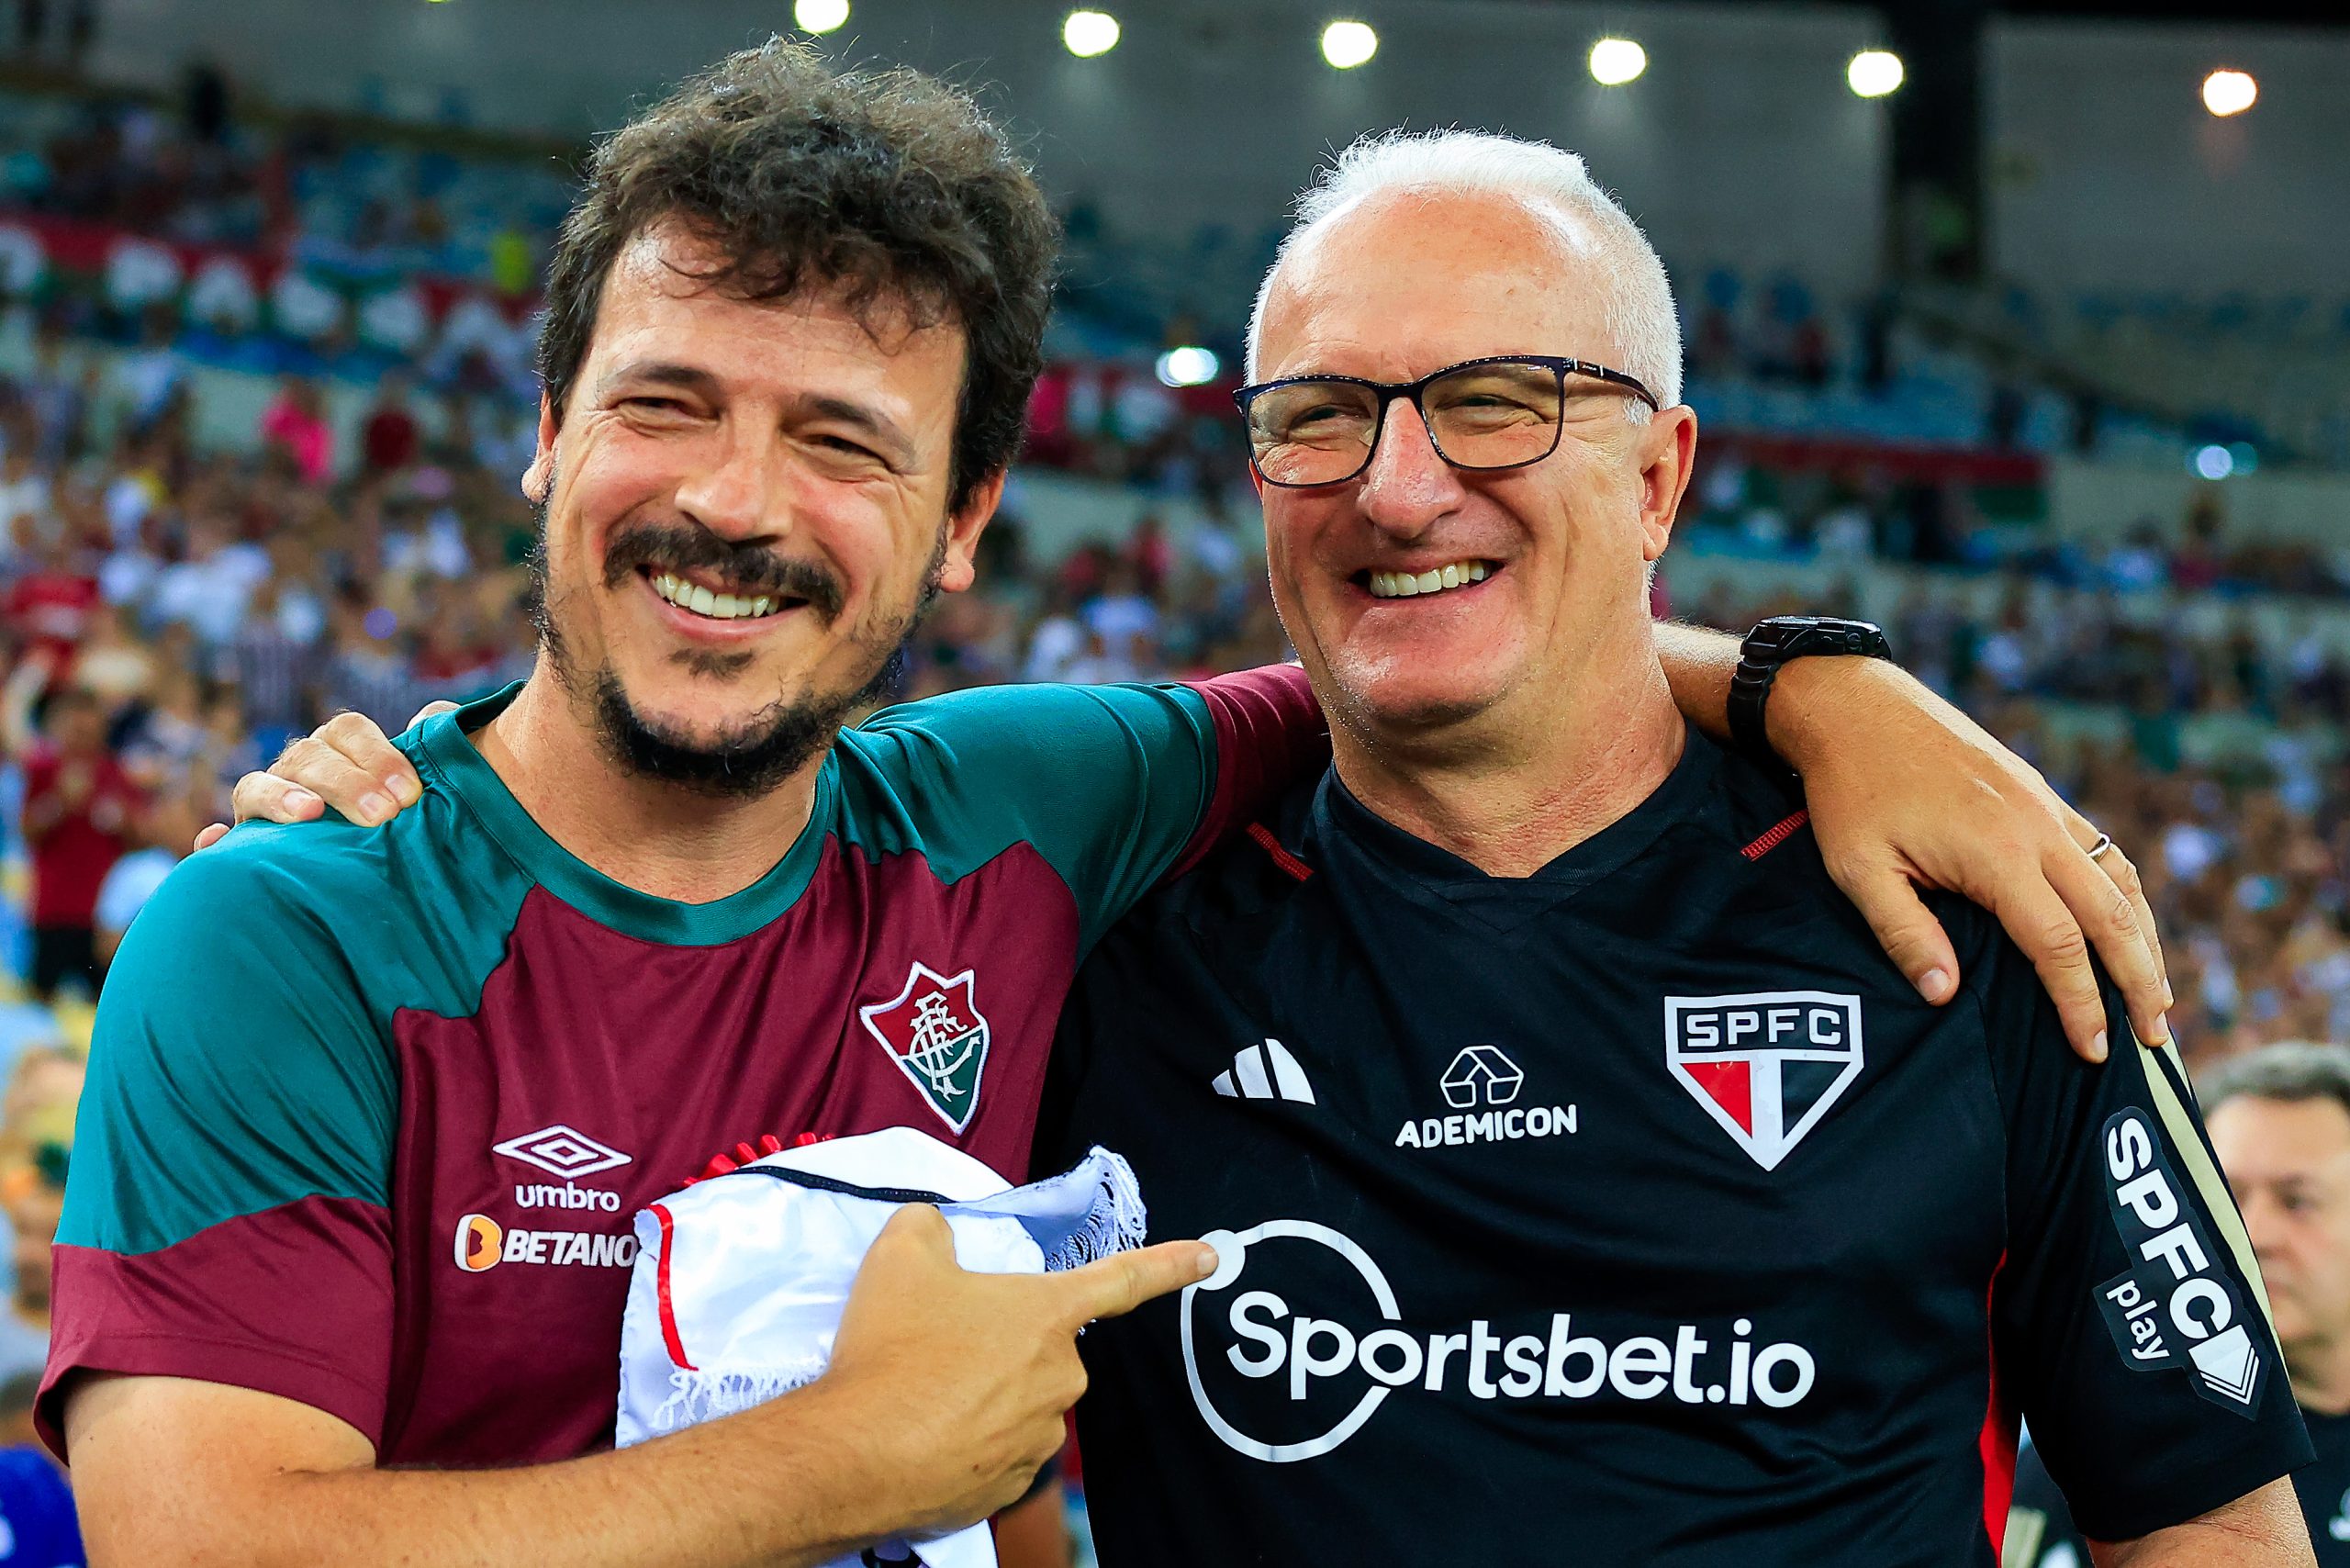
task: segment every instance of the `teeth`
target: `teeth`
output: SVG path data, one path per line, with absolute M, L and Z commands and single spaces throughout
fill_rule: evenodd
M 778 608 L 778 600 L 768 596 L 752 597 L 718 592 L 688 582 L 670 573 L 656 574 L 651 580 L 656 593 L 666 601 L 712 619 L 748 619 L 767 616 Z
M 1403 598 L 1435 593 L 1485 580 L 1490 572 L 1483 561 L 1463 561 L 1416 574 L 1402 572 L 1372 571 L 1369 576 L 1369 585 L 1372 597 L 1382 599 Z

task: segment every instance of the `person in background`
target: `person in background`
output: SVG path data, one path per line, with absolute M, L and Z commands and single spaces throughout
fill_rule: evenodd
M 421 442 L 421 430 L 408 405 L 408 381 L 405 375 L 395 374 L 385 376 L 362 428 L 361 444 L 364 472 L 370 476 L 397 472 L 417 461 Z
M 12 445 L 0 461 L 0 520 L 13 520 L 20 516 L 31 517 L 41 532 L 55 532 L 49 474 L 35 465 L 36 453 L 22 445 Z
M 114 864 L 100 885 L 94 913 L 95 951 L 102 976 L 136 914 L 158 889 L 208 817 L 217 789 L 216 775 L 199 762 L 178 786 L 162 793 L 136 822 L 139 845 Z
M 48 1351 L 51 1297 L 51 1253 L 69 1163 L 76 1106 L 85 1076 L 82 1060 L 60 1047 L 29 1047 L 17 1060 L 0 1112 L 0 1209 L 9 1225 L 12 1284 L 0 1316 L 0 1381 L 41 1370 Z
M 88 633 L 76 646 L 68 678 L 71 684 L 93 691 L 110 713 L 144 699 L 153 683 L 158 664 L 149 644 L 133 630 L 127 613 L 119 605 L 102 604 L 91 619 Z
M 423 701 L 396 611 L 382 604 L 370 606 L 347 599 L 333 611 L 332 652 L 327 661 L 320 690 L 326 712 L 349 711 L 362 713 L 389 726 Z
M 52 1245 L 70 1157 L 74 1113 L 85 1075 L 80 1058 L 60 1047 L 35 1047 L 18 1058 L 0 1107 L 0 1202 L 12 1229 L 13 1289 L 0 1315 L 0 1563 L 18 1568 L 78 1568 L 84 1561 L 69 1487 L 62 1472 L 38 1441 L 30 1414 L 49 1342 Z
M 64 1473 L 37 1439 L 31 1414 L 40 1375 L 35 1371 L 0 1381 L 0 1562 L 28 1568 L 83 1568 L 86 1562 L 72 1494 Z
M 6 621 L 19 647 L 46 652 L 59 671 L 86 632 L 100 598 L 97 580 L 80 568 L 66 540 L 43 535 L 36 529 L 29 542 L 32 567 L 16 581 L 6 598 Z
M 2213 1150 L 2234 1193 L 2266 1284 L 2289 1383 L 2315 1450 L 2316 1462 L 2294 1473 L 2293 1484 L 2321 1568 L 2350 1568 L 2350 1046 L 2290 1042 L 2267 1046 L 2225 1061 L 2203 1077 L 2199 1092 Z M 2003 1568 L 2088 1568 L 2092 1555 L 2035 1450 L 2027 1448 L 2019 1465 Z
M 323 396 L 314 383 L 297 377 L 288 377 L 278 396 L 263 413 L 257 431 L 263 447 L 285 452 L 306 482 L 314 485 L 325 483 L 333 473 L 334 434 L 326 416 Z
M 25 778 L 22 828 L 33 861 L 30 913 L 33 938 L 30 988 L 43 1002 L 51 999 L 62 982 L 75 976 L 95 998 L 100 979 L 93 923 L 99 888 L 107 872 L 129 846 L 129 835 L 140 803 L 139 790 L 106 745 L 106 715 L 96 697 L 79 687 L 67 688 L 51 696 L 42 722 L 43 738 L 28 745 L 18 744 L 31 733 L 26 716 L 34 689 L 46 678 L 46 662 L 30 658 L 8 684 L 4 721 L 12 751 L 21 757 Z

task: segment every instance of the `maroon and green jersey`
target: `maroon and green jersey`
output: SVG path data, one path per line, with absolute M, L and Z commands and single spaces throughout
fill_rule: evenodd
M 749 1130 L 829 1136 L 914 1126 L 1024 1181 L 1047 1049 L 1078 958 L 1138 898 L 1323 753 L 1322 725 L 1300 671 L 1274 667 L 1181 688 L 990 688 L 892 710 L 842 735 L 821 770 L 811 822 L 770 872 L 730 898 L 688 905 L 633 891 L 565 852 L 521 809 L 467 737 L 512 699 L 509 690 L 401 736 L 424 795 L 387 827 L 250 824 L 175 870 L 128 934 L 103 994 L 56 1258 L 54 1337 L 38 1419 L 61 1452 L 59 1383 L 79 1371 L 179 1376 L 263 1390 L 330 1412 L 370 1438 L 383 1464 L 460 1465 L 553 1461 L 610 1442 L 633 1216 Z

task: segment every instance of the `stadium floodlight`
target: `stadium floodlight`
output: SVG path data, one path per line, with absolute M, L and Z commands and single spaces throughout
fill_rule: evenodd
M 1218 356 L 1205 347 L 1184 345 L 1171 349 L 1158 356 L 1155 367 L 1157 376 L 1162 385 L 1171 387 L 1187 387 L 1208 384 L 1215 378 L 1221 366 Z
M 1648 58 L 1641 45 L 1631 39 L 1610 37 L 1595 41 L 1589 55 L 1589 70 L 1594 80 L 1602 85 L 1612 86 L 1628 84 L 1639 78 L 1646 70 Z
M 1351 19 L 1331 22 L 1324 30 L 1321 40 L 1322 52 L 1328 64 L 1337 69 L 1349 70 L 1366 63 L 1376 54 L 1379 40 L 1376 32 L 1367 24 Z
M 2257 97 L 2257 82 L 2249 73 L 2230 69 L 2221 69 L 2211 72 L 2204 81 L 2201 91 L 2203 103 L 2211 115 L 2223 118 L 2242 113 L 2253 106 Z
M 1062 35 L 1065 46 L 1071 54 L 1080 58 L 1093 58 L 1106 53 L 1116 47 L 1120 38 L 1120 27 L 1114 16 L 1097 10 L 1075 10 L 1065 18 Z
M 1887 96 L 1900 87 L 1906 77 L 1905 65 L 1897 55 L 1886 50 L 1868 50 L 1855 54 L 1848 64 L 1847 78 L 1850 88 L 1855 95 L 1864 98 Z
M 793 16 L 797 26 L 808 33 L 821 35 L 834 31 L 846 24 L 850 12 L 849 0 L 796 0 Z
M 2189 460 L 2191 472 L 2207 480 L 2217 481 L 2229 477 L 2235 470 L 2234 457 L 2227 446 L 2213 443 L 2201 446 L 2193 452 Z

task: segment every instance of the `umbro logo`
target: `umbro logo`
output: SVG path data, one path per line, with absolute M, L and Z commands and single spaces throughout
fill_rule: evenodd
M 558 1124 L 493 1145 L 491 1152 L 513 1159 L 568 1181 L 630 1163 L 632 1158 L 565 1125 Z
M 1214 1077 L 1212 1086 L 1216 1094 L 1226 1097 L 1257 1100 L 1281 1100 L 1307 1104 L 1317 1103 L 1310 1084 L 1292 1053 L 1279 1040 L 1268 1038 L 1262 1044 L 1247 1047 L 1237 1054 L 1232 1069 Z

